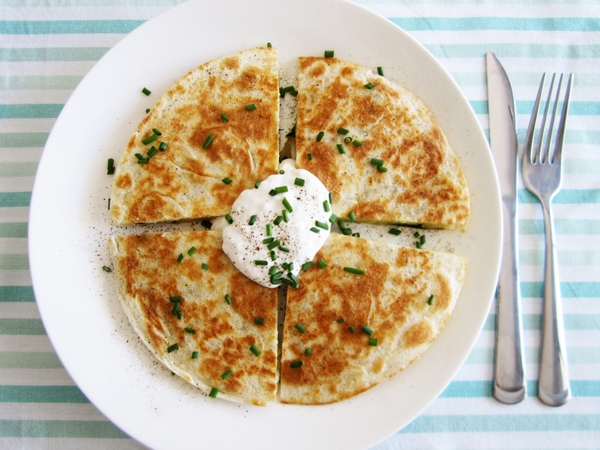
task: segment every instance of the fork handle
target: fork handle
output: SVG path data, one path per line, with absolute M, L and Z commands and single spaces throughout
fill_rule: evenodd
M 567 366 L 562 309 L 562 302 L 558 274 L 558 262 L 556 253 L 553 220 L 551 208 L 551 199 L 542 199 L 542 205 L 545 228 L 545 275 L 543 308 L 541 353 L 538 396 L 543 403 L 552 406 L 560 406 L 567 402 L 571 396 Z

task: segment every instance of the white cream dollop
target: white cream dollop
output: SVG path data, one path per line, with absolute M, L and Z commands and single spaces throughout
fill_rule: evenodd
M 277 287 L 281 282 L 271 283 L 272 266 L 277 266 L 277 272 L 282 272 L 281 278 L 293 284 L 300 271 L 302 265 L 312 260 L 330 234 L 331 223 L 329 219 L 333 214 L 330 210 L 328 191 L 318 178 L 308 171 L 295 168 L 295 160 L 287 159 L 280 164 L 280 173 L 270 176 L 259 184 L 258 188 L 243 191 L 234 203 L 230 216 L 234 221 L 223 229 L 223 250 L 237 269 L 251 279 L 265 287 Z M 287 186 L 287 192 L 270 195 L 272 189 Z M 289 208 L 288 221 L 283 220 L 283 211 Z M 272 235 L 268 237 L 267 224 L 271 224 Z M 293 262 L 293 267 L 291 271 L 283 267 Z M 266 261 L 267 265 L 257 265 L 255 261 Z M 296 178 L 304 181 L 302 186 L 296 184 Z M 262 243 L 271 236 L 274 241 L 267 243 Z M 250 226 L 252 216 L 256 216 L 254 223 Z M 284 204 L 284 198 L 289 202 L 288 208 Z

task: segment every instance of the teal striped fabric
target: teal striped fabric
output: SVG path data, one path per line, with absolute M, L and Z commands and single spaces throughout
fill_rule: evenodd
M 528 397 L 519 405 L 504 406 L 492 398 L 492 376 L 496 314 L 494 305 L 473 351 L 446 390 L 413 422 L 374 448 L 378 450 L 414 448 L 457 449 L 600 449 L 600 211 L 600 2 L 589 0 L 355 0 L 409 32 L 441 62 L 465 93 L 483 128 L 488 134 L 487 99 L 484 54 L 493 50 L 505 66 L 517 98 L 518 132 L 522 143 L 541 72 L 576 72 L 562 188 L 554 203 L 569 366 L 574 397 L 567 405 L 555 409 L 543 406 L 536 397 L 541 313 L 543 250 L 543 222 L 538 201 L 519 183 L 521 285 Z M 27 249 L 27 223 L 33 182 L 42 150 L 53 124 L 72 91 L 99 58 L 128 33 L 146 21 L 183 1 L 175 0 L 0 0 L 0 448 L 39 449 L 72 448 L 138 449 L 142 447 L 116 427 L 95 408 L 71 380 L 53 350 L 37 310 L 29 272 Z

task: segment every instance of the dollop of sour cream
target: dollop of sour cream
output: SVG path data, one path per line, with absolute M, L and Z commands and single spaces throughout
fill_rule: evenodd
M 332 212 L 329 203 L 329 192 L 317 177 L 308 171 L 295 168 L 295 160 L 287 159 L 280 164 L 280 173 L 270 176 L 256 188 L 243 191 L 232 206 L 231 223 L 222 230 L 223 250 L 231 260 L 235 267 L 251 279 L 265 287 L 276 287 L 284 283 L 294 286 L 298 281 L 297 277 L 303 264 L 312 260 L 330 234 Z

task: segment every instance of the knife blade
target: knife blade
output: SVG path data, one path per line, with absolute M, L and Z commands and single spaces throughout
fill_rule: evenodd
M 502 200 L 503 232 L 502 261 L 497 290 L 497 324 L 494 375 L 494 397 L 503 403 L 514 404 L 522 401 L 526 393 L 521 335 L 520 292 L 518 269 L 517 230 L 517 177 L 518 139 L 516 129 L 516 109 L 511 85 L 504 69 L 493 53 L 486 53 L 490 140 L 492 153 L 499 180 Z

